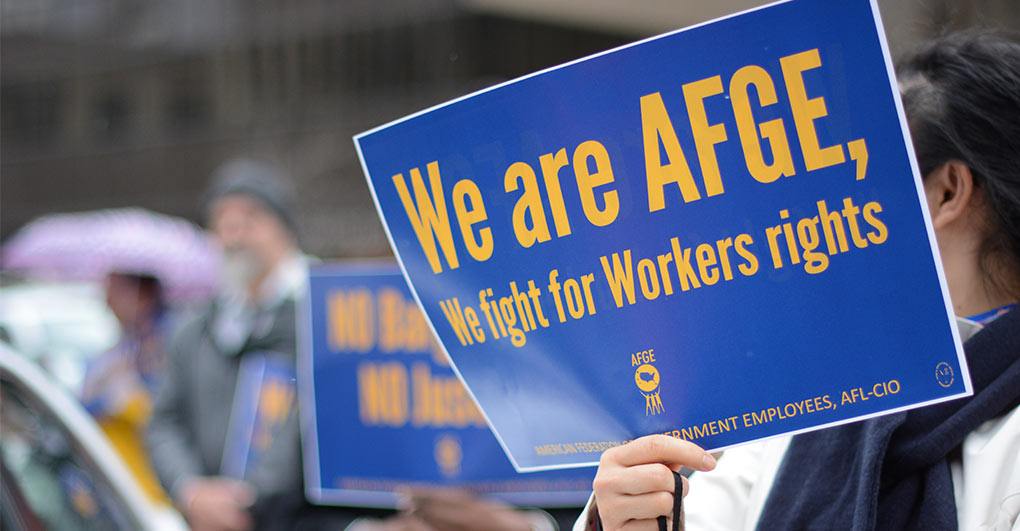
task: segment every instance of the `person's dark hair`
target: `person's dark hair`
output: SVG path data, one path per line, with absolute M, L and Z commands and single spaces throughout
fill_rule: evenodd
M 953 160 L 965 163 L 971 170 L 977 187 L 983 191 L 988 204 L 988 231 L 980 250 L 980 263 L 990 287 L 999 288 L 1014 296 L 1020 295 L 1020 224 L 1020 43 L 1002 34 L 984 31 L 952 34 L 930 41 L 900 61 L 897 69 L 902 97 L 922 175 L 926 176 L 941 165 Z M 1004 276 L 992 277 L 993 265 L 1003 265 Z
M 162 285 L 157 277 L 149 275 L 136 275 L 139 290 L 154 301 L 160 306 L 163 304 L 164 300 Z
M 132 283 L 140 296 L 146 297 L 153 302 L 158 313 L 165 305 L 165 301 L 162 283 L 158 278 L 150 274 L 114 272 L 113 274 L 118 276 Z

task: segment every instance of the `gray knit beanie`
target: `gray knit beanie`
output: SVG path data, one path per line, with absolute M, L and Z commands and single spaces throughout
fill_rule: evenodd
M 297 228 L 293 215 L 293 193 L 288 184 L 286 174 L 274 165 L 252 159 L 241 158 L 231 160 L 223 164 L 214 171 L 210 185 L 204 197 L 205 214 L 210 214 L 210 209 L 217 200 L 230 195 L 240 194 L 253 198 L 265 206 L 268 211 L 276 215 L 296 239 L 297 237 Z

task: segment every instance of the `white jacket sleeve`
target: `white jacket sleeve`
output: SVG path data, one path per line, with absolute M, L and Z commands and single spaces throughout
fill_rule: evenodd
M 789 437 L 783 437 L 727 450 L 719 460 L 717 468 L 710 472 L 693 474 L 690 479 L 690 491 L 684 502 L 686 517 L 686 528 L 691 531 L 725 531 L 754 529 L 763 507 L 771 485 L 789 443 Z
M 1020 531 L 1020 407 L 1001 418 L 988 422 L 969 434 L 962 446 L 962 464 L 954 463 L 952 467 L 954 485 L 956 492 L 960 529 L 971 529 L 985 531 Z

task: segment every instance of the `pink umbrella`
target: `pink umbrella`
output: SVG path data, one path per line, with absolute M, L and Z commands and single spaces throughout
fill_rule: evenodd
M 3 246 L 0 261 L 4 269 L 34 277 L 52 280 L 99 280 L 111 272 L 151 275 L 159 279 L 168 298 L 176 301 L 200 299 L 211 295 L 216 290 L 220 258 L 218 248 L 206 234 L 193 224 L 182 219 L 154 213 L 140 208 L 125 208 L 82 213 L 46 215 L 33 221 L 21 229 Z

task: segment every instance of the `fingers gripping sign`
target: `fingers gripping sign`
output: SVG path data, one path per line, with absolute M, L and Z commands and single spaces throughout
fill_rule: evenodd
M 715 458 L 695 444 L 663 435 L 650 435 L 611 449 L 603 453 L 594 482 L 595 504 L 604 529 L 608 531 L 625 530 L 652 530 L 664 528 L 665 520 L 657 523 L 657 518 L 673 516 L 674 528 L 679 527 L 680 515 L 673 515 L 674 507 L 681 507 L 675 496 L 679 487 L 681 499 L 687 494 L 688 486 L 686 479 L 674 473 L 682 467 L 700 471 L 709 471 L 715 467 Z

